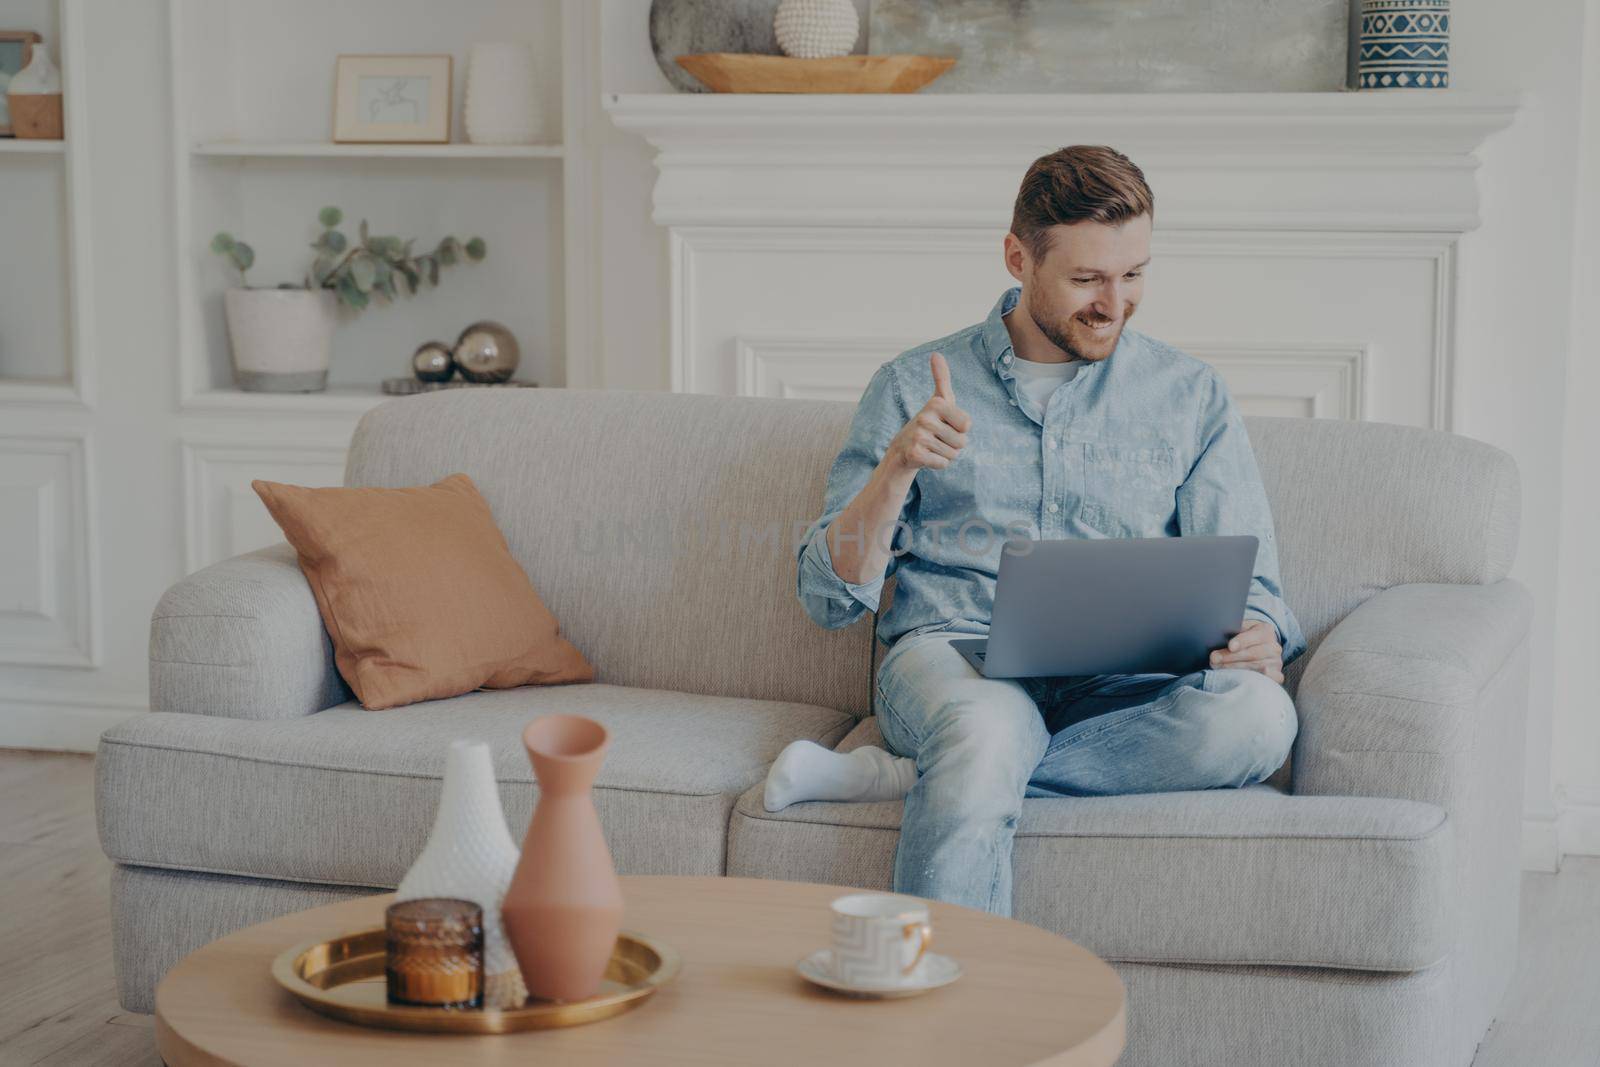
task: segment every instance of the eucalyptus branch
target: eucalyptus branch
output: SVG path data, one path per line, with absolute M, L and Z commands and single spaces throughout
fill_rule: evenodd
M 463 258 L 477 263 L 487 256 L 487 242 L 475 236 L 463 242 L 451 235 L 442 239 L 432 251 L 419 256 L 412 254 L 413 239 L 371 234 L 365 218 L 359 223 L 359 241 L 351 244 L 339 228 L 344 216 L 341 210 L 330 206 L 319 210 L 318 221 L 323 230 L 310 246 L 317 254 L 300 287 L 307 289 L 330 289 L 343 304 L 357 310 L 367 307 L 374 292 L 392 303 L 399 295 L 395 274 L 404 280 L 408 294 L 415 294 L 424 282 L 437 287 L 441 268 L 457 263 Z M 211 251 L 225 257 L 240 273 L 241 278 L 255 260 L 252 248 L 224 232 L 213 237 Z

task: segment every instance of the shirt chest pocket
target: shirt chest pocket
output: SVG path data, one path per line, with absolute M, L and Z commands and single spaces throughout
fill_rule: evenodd
M 1154 438 L 1125 442 L 1083 442 L 1084 473 L 1083 521 L 1111 537 L 1155 537 L 1177 532 L 1169 527 L 1174 522 L 1177 489 L 1182 480 L 1177 451 L 1167 440 Z

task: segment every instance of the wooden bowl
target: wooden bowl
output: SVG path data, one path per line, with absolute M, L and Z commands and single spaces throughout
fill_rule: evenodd
M 951 57 L 908 55 L 853 55 L 823 59 L 803 59 L 767 54 L 707 53 L 677 56 L 676 62 L 715 93 L 913 93 L 935 80 L 957 62 Z

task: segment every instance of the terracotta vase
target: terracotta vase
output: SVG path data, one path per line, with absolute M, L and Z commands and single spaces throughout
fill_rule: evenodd
M 591 786 L 604 759 L 609 735 L 599 723 L 574 715 L 550 715 L 537 718 L 524 729 L 523 737 L 539 788 L 539 797 L 512 881 L 504 899 L 502 920 L 531 997 L 571 1002 L 593 996 L 599 989 L 621 925 L 622 894 L 591 794 Z

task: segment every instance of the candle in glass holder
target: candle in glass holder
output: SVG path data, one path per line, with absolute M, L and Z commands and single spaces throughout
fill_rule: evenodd
M 393 903 L 385 910 L 387 999 L 394 1004 L 448 1008 L 482 1008 L 484 986 L 482 909 L 470 901 L 442 898 L 426 898 Z

